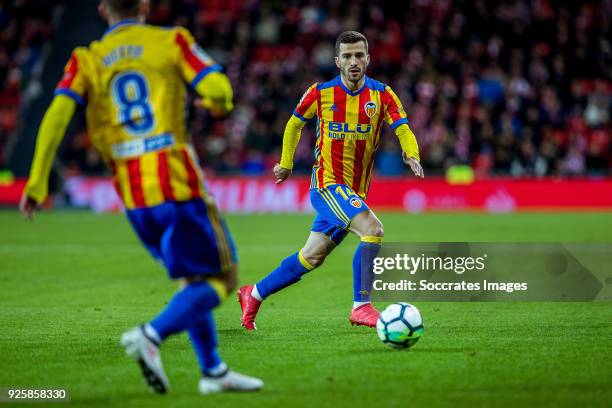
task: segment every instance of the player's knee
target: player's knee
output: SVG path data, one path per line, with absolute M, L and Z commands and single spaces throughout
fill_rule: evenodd
M 317 255 L 319 256 L 312 256 L 308 258 L 307 257 L 308 262 L 313 268 L 313 269 L 318 267 L 322 265 L 325 259 L 325 256 L 321 255 Z
M 302 256 L 307 263 L 311 268 L 312 269 L 316 268 L 322 265 L 324 261 L 327 254 L 322 253 L 318 252 L 310 251 L 303 249 L 301 251 Z
M 369 223 L 365 231 L 364 235 L 367 236 L 372 236 L 382 238 L 384 237 L 384 233 L 383 224 L 376 220 L 370 223 Z

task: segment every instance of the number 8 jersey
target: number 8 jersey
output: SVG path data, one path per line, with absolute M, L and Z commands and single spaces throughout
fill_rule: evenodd
M 65 68 L 64 74 L 54 93 L 67 95 L 86 108 L 87 127 L 92 143 L 100 152 L 113 171 L 117 190 L 127 209 L 155 206 L 166 201 L 185 201 L 204 195 L 202 174 L 192 149 L 185 121 L 186 83 L 195 89 L 207 74 L 222 69 L 197 44 L 187 30 L 179 27 L 163 28 L 126 21 L 109 28 L 101 39 L 93 42 L 87 47 L 76 48 Z

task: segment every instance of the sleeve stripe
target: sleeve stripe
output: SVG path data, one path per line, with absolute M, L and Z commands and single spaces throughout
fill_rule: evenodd
M 293 115 L 296 116 L 296 117 L 304 122 L 307 122 L 307 119 L 297 112 L 297 110 L 294 110 Z
M 180 47 L 184 57 L 187 62 L 194 71 L 199 72 L 208 67 L 201 61 L 197 57 L 191 50 L 186 40 L 182 34 L 178 33 L 176 38 L 176 42 Z
M 392 120 L 396 121 L 402 118 L 401 114 L 399 112 L 399 106 L 393 95 L 389 94 L 387 94 L 387 102 L 388 110 Z
M 391 94 L 391 99 L 396 106 L 398 110 L 398 115 L 401 117 L 405 117 L 405 113 L 403 116 L 399 111 L 401 109 L 399 109 L 402 104 L 398 97 L 394 94 Z
M 402 107 L 401 102 L 388 85 L 385 90 L 381 95 L 383 102 L 386 107 L 387 113 L 385 120 L 389 123 L 392 130 L 394 130 L 401 125 L 409 123 L 405 112 Z
M 200 71 L 191 82 L 191 87 L 195 89 L 198 83 L 211 72 L 222 72 L 222 67 L 218 64 L 214 64 L 216 65 L 209 66 Z
M 308 89 L 298 105 L 294 111 L 298 113 L 303 116 L 316 101 L 316 90 L 314 86 Z
M 57 88 L 70 88 L 75 78 L 78 71 L 78 61 L 74 53 L 70 56 L 70 59 L 63 76 L 59 83 L 57 84 Z
M 390 125 L 391 129 L 394 130 L 398 127 L 403 124 L 408 124 L 409 122 L 407 118 L 401 118 L 397 120 Z
M 83 97 L 74 91 L 70 89 L 63 88 L 59 88 L 54 91 L 54 96 L 59 95 L 63 95 L 67 96 L 71 98 L 78 104 L 82 106 L 83 106 L 87 105 Z

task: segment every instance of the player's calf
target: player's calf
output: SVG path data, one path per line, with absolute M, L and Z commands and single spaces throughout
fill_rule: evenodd
M 242 309 L 242 326 L 249 330 L 256 330 L 255 319 L 262 301 L 270 295 L 300 280 L 303 275 L 314 269 L 322 264 L 326 256 L 335 248 L 335 244 L 329 237 L 324 234 L 315 232 L 311 233 L 303 248 L 298 252 L 291 255 L 283 260 L 279 266 L 256 284 L 241 287 L 238 292 L 238 300 Z
M 255 285 L 249 285 L 241 287 L 238 291 L 238 298 L 242 311 L 241 324 L 248 330 L 256 330 L 255 319 L 262 301 L 270 295 L 300 280 L 303 275 L 315 268 L 304 257 L 301 251 L 290 256 L 283 260 L 279 266 L 263 279 Z
M 381 248 L 384 232 L 382 224 L 370 209 L 357 215 L 353 220 L 350 227 L 352 231 L 360 237 L 360 242 L 356 249 L 353 261 L 353 286 L 354 292 L 353 309 L 349 318 L 352 325 L 362 325 L 370 327 L 375 327 L 379 312 L 372 306 L 370 297 L 374 278 L 372 268 L 373 262 Z

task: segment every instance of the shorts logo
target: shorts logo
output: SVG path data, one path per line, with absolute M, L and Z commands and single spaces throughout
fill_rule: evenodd
M 366 115 L 370 118 L 371 118 L 376 114 L 377 110 L 377 104 L 373 101 L 369 101 L 364 104 L 364 108 Z
M 361 208 L 362 206 L 362 201 L 357 198 L 352 198 L 349 202 L 353 207 L 357 208 Z

